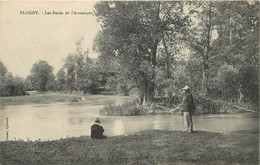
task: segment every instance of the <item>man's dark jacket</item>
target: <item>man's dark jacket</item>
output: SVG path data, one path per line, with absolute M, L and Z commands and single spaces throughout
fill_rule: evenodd
M 103 135 L 104 131 L 103 127 L 97 124 L 93 124 L 91 127 L 91 138 L 103 138 L 106 136 Z
M 181 113 L 182 112 L 188 112 L 192 114 L 194 112 L 195 108 L 195 106 L 192 94 L 190 92 L 186 92 L 183 97 L 182 102 L 180 106 Z

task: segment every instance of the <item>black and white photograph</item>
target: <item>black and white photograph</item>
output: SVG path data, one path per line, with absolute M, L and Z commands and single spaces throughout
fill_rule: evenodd
M 0 165 L 142 165 L 227 165 L 231 164 L 242 165 L 259 165 L 259 159 L 259 1 L 252 0 L 244 1 L 185 1 L 125 1 L 29 1 L 0 1 Z

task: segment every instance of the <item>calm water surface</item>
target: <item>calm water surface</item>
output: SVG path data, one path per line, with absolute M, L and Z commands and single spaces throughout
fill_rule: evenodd
M 118 105 L 131 100 L 133 98 L 120 96 L 88 96 L 88 100 L 76 103 L 64 103 L 42 104 L 18 105 L 9 105 L 0 107 L 0 140 L 2 141 L 6 139 L 6 118 L 9 117 L 9 131 L 8 136 L 9 140 L 19 139 L 26 140 L 28 138 L 31 140 L 35 140 L 39 139 L 44 140 L 52 140 L 69 137 L 78 137 L 84 135 L 90 135 L 90 128 L 97 116 L 102 120 L 102 125 L 105 129 L 105 133 L 109 136 L 126 135 L 134 134 L 140 131 L 152 129 L 171 130 L 183 130 L 183 125 L 182 116 L 174 115 L 164 115 L 134 116 L 125 116 L 121 117 L 115 116 L 99 116 L 99 109 L 103 108 L 105 105 L 112 104 Z M 194 130 L 218 132 L 222 133 L 239 130 L 249 130 L 258 129 L 259 125 L 258 120 L 258 114 L 250 113 L 245 113 L 241 114 L 226 114 L 214 115 L 194 116 Z

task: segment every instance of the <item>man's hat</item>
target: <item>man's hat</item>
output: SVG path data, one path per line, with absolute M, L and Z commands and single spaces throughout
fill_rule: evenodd
M 95 123 L 101 123 L 100 119 L 98 118 L 96 118 Z
M 189 86 L 185 85 L 185 87 L 181 89 L 185 90 L 189 90 L 190 89 Z

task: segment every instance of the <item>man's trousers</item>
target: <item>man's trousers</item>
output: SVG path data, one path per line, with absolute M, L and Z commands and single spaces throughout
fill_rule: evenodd
M 192 132 L 193 131 L 193 127 L 192 116 L 189 112 L 183 112 L 184 125 L 185 131 Z

